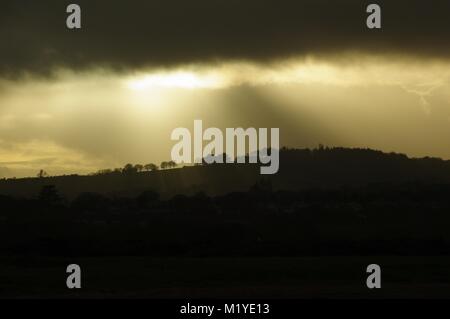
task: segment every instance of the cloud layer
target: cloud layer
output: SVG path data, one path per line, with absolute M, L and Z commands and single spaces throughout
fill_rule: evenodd
M 188 1 L 158 0 L 147 1 L 139 0 L 122 1 L 86 0 L 69 1 L 51 0 L 34 1 L 26 0 L 6 0 L 1 3 L 0 18 L 0 75 L 16 77 L 24 73 L 49 74 L 55 68 L 68 68 L 76 70 L 85 70 L 94 67 L 129 71 L 147 67 L 168 67 L 183 64 L 241 59 L 262 62 L 293 56 L 312 55 L 334 55 L 344 52 L 361 52 L 377 54 L 419 55 L 447 60 L 450 56 L 450 42 L 447 37 L 450 32 L 450 2 L 446 0 L 435 0 L 431 2 L 415 0 L 376 1 L 382 8 L 382 30 L 368 30 L 365 24 L 367 14 L 364 9 L 371 2 L 356 0 L 328 1 L 324 0 L 193 0 Z M 73 1 L 82 7 L 82 29 L 75 31 L 66 29 L 66 6 Z

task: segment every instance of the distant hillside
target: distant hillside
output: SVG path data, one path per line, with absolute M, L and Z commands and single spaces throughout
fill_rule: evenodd
M 433 158 L 412 159 L 403 154 L 387 153 L 366 149 L 330 148 L 311 149 L 281 149 L 280 154 L 280 171 L 274 175 L 259 175 L 259 164 L 223 164 L 205 165 L 131 174 L 114 173 L 90 176 L 80 176 L 76 175 L 51 177 L 0 180 L 0 194 L 21 197 L 36 197 L 43 186 L 54 185 L 61 194 L 70 200 L 84 192 L 93 192 L 114 195 L 128 195 L 133 196 L 145 190 L 152 189 L 160 193 L 164 197 L 170 197 L 176 194 L 192 194 L 202 191 L 211 195 L 218 195 L 234 191 L 248 190 L 252 185 L 263 180 L 275 190 L 299 190 L 311 188 L 319 188 L 356 187 L 376 183 L 428 182 L 433 183 L 450 182 L 450 161 Z

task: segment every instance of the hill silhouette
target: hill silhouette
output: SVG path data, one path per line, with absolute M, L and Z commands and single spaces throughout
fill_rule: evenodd
M 274 175 L 259 175 L 259 164 L 219 164 L 188 166 L 172 169 L 139 172 L 135 171 L 122 172 L 106 170 L 87 176 L 78 175 L 0 180 L 0 194 L 19 197 L 32 198 L 38 195 L 43 186 L 54 185 L 62 196 L 70 200 L 85 192 L 93 192 L 107 195 L 128 196 L 135 196 L 148 189 L 156 190 L 165 199 L 178 194 L 191 195 L 201 191 L 211 196 L 224 194 L 234 191 L 245 191 L 261 180 L 268 180 L 274 190 L 300 190 L 314 188 L 330 189 L 344 187 L 358 187 L 376 183 L 388 183 L 392 184 L 408 182 L 443 183 L 450 182 L 450 161 L 434 158 L 408 158 L 405 154 L 389 153 L 367 149 L 333 148 L 320 147 L 316 149 L 290 149 L 284 148 L 280 150 L 280 171 Z

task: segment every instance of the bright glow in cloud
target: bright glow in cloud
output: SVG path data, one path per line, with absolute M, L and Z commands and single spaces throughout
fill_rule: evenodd
M 338 63 L 310 58 L 299 60 L 293 59 L 286 61 L 264 65 L 245 63 L 229 63 L 212 66 L 192 66 L 181 70 L 148 72 L 147 74 L 129 77 L 125 81 L 127 87 L 132 90 L 138 91 L 154 89 L 217 89 L 243 85 L 257 86 L 268 85 L 311 84 L 329 85 L 345 87 L 357 86 L 386 85 L 400 86 L 407 92 L 418 95 L 422 101 L 433 90 L 448 83 L 450 76 L 450 66 L 449 62 L 432 61 L 422 62 L 406 60 L 402 62 L 398 59 L 364 58 L 348 57 L 355 63 Z
M 190 89 L 217 88 L 222 87 L 224 84 L 219 75 L 205 74 L 197 74 L 193 72 L 181 71 L 175 71 L 177 72 L 158 73 L 142 76 L 141 76 L 127 80 L 127 84 L 130 89 L 139 91 L 151 88 L 173 88 Z

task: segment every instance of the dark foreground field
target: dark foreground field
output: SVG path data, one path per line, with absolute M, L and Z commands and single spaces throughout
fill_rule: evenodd
M 450 298 L 449 256 L 403 257 L 382 256 L 364 257 L 342 257 L 226 258 L 162 258 L 140 257 L 86 258 L 0 258 L 0 297 L 7 298 L 145 298 Z M 82 269 L 82 289 L 73 291 L 66 288 L 66 266 L 72 263 L 78 263 Z M 372 263 L 378 263 L 382 268 L 382 288 L 371 290 L 366 287 L 366 266 Z

